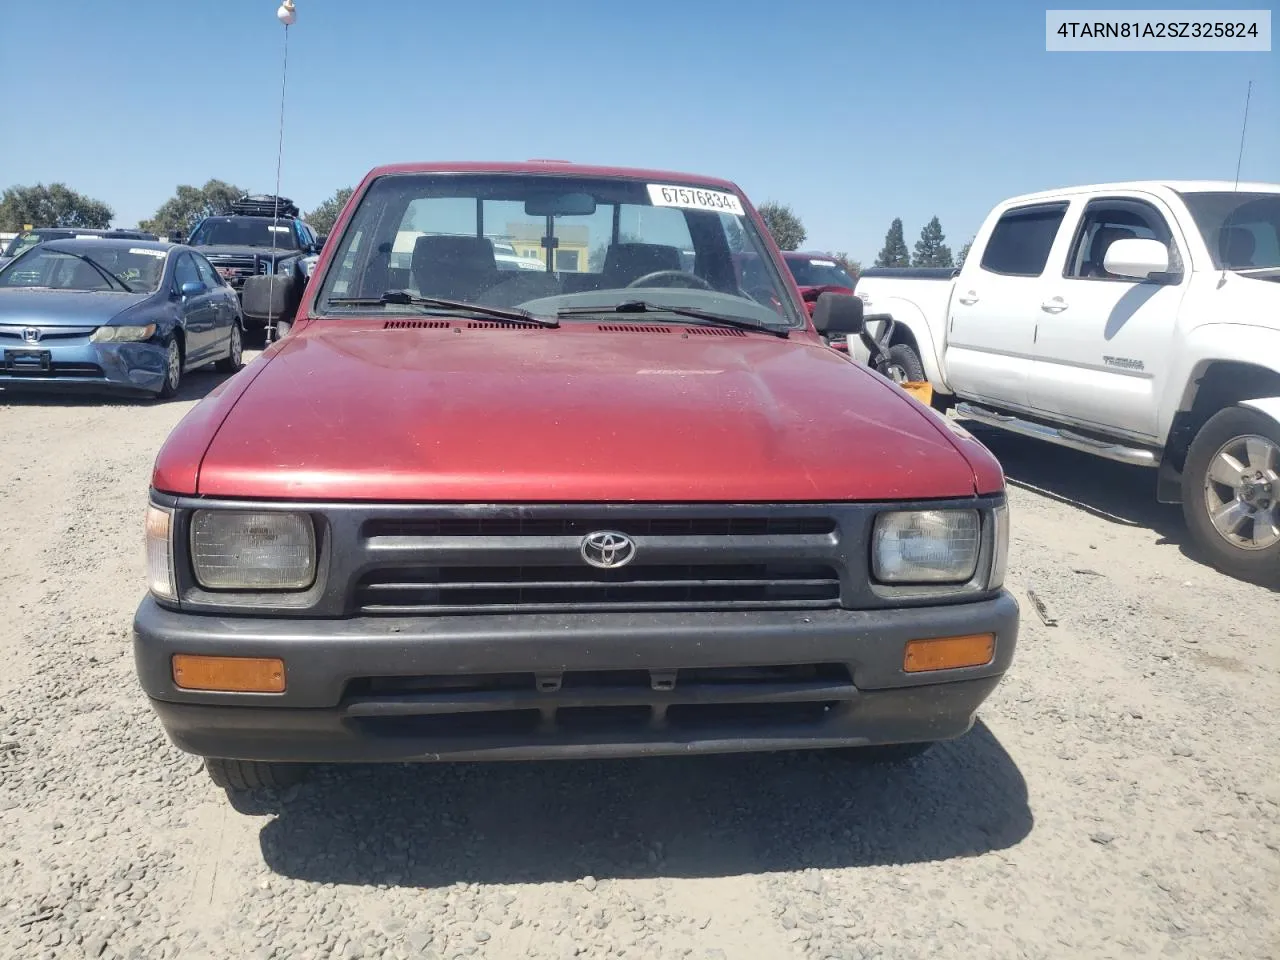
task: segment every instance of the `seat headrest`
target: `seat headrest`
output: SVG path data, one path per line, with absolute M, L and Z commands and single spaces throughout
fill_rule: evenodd
M 610 246 L 606 254 L 602 276 L 610 282 L 618 282 L 622 285 L 656 271 L 681 269 L 680 251 L 674 246 L 644 243 L 618 243 Z
M 1252 232 L 1242 227 L 1223 227 L 1219 234 L 1219 252 L 1224 268 L 1244 268 L 1253 266 L 1253 257 L 1256 247 L 1256 241 Z
M 420 262 L 434 272 L 458 268 L 496 269 L 496 260 L 492 242 L 483 237 L 440 235 L 423 235 L 416 240 L 413 253 L 413 269 L 416 274 Z

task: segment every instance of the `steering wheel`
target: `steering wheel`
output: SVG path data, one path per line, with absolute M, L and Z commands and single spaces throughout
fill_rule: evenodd
M 628 288 L 665 285 L 651 282 L 657 280 L 672 280 L 681 281 L 674 285 L 710 291 L 714 289 L 708 282 L 695 274 L 680 270 L 659 270 L 639 277 L 627 284 Z

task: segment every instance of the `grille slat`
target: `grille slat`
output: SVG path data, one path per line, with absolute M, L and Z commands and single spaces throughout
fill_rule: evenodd
M 382 519 L 367 522 L 364 529 L 365 537 L 472 537 L 581 536 L 596 530 L 611 530 L 633 536 L 774 536 L 831 534 L 837 526 L 830 517 L 782 516 L 758 517 L 595 517 L 589 516 L 568 518 L 554 517 Z
M 616 609 L 632 607 L 664 609 L 734 607 L 750 604 L 783 607 L 835 606 L 841 589 L 836 571 L 822 565 L 792 564 L 653 566 L 632 565 L 616 570 L 599 570 L 584 565 L 576 567 L 541 566 L 525 567 L 439 567 L 383 570 L 366 575 L 357 588 L 357 602 L 364 612 L 399 613 L 456 612 L 479 609 L 501 610 L 558 607 L 570 609 Z

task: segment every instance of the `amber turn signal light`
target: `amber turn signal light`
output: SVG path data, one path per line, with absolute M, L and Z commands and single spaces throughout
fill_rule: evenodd
M 175 685 L 180 689 L 222 692 L 282 693 L 286 687 L 284 660 L 273 658 L 247 658 L 177 654 L 172 657 L 172 674 Z
M 905 647 L 903 669 L 908 673 L 935 671 L 987 665 L 993 660 L 995 649 L 995 634 L 981 634 L 909 641 Z

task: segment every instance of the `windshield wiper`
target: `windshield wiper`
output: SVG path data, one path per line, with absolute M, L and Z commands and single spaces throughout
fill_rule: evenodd
M 57 253 L 78 258 L 88 263 L 104 277 L 110 282 L 116 283 L 126 292 L 134 292 L 132 288 L 124 281 L 110 272 L 98 262 L 87 256 L 66 250 L 58 250 Z
M 766 332 L 781 338 L 789 338 L 789 328 L 692 308 L 676 307 L 651 303 L 643 300 L 634 300 L 607 307 L 576 307 L 557 310 L 557 317 L 564 317 L 618 313 L 667 313 L 699 321 L 704 324 L 761 332 Z
M 354 306 L 403 305 L 421 306 L 425 308 L 459 312 L 466 312 L 513 322 L 553 328 L 559 327 L 558 320 L 539 317 L 527 311 L 515 308 L 507 309 L 486 306 L 468 302 L 414 295 L 405 290 L 391 290 L 376 298 L 341 297 L 328 299 L 326 303 L 330 305 Z

